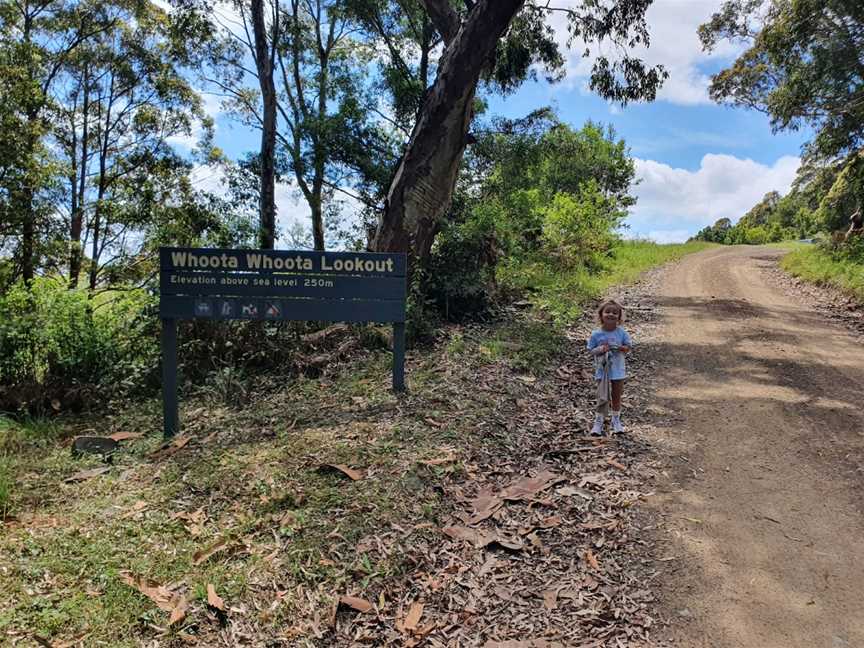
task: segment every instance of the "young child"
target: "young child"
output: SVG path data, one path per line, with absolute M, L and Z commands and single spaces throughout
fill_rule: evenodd
M 595 378 L 598 383 L 598 396 L 597 411 L 591 433 L 591 435 L 602 436 L 604 421 L 611 401 L 611 418 L 612 428 L 615 433 L 623 433 L 623 427 L 620 419 L 623 390 L 626 374 L 625 354 L 629 352 L 632 346 L 631 338 L 621 326 L 624 320 L 624 308 L 616 302 L 611 300 L 602 303 L 597 312 L 601 327 L 593 331 L 586 346 L 595 359 Z

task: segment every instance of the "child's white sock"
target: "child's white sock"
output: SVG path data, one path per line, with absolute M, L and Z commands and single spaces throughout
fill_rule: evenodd
M 596 414 L 593 426 L 591 430 L 591 434 L 595 436 L 602 436 L 603 432 L 603 426 L 605 418 L 603 414 Z
M 621 411 L 611 411 L 611 421 L 613 430 L 615 433 L 619 433 L 623 432 L 623 426 L 620 419 Z

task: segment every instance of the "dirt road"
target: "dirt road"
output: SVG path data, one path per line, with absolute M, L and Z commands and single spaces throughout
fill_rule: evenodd
M 664 324 L 653 343 L 660 367 L 656 407 L 674 419 L 658 433 L 658 441 L 674 449 L 667 484 L 654 499 L 660 511 L 668 569 L 663 585 L 672 592 L 670 613 L 676 617 L 670 640 L 677 646 L 779 648 L 864 648 L 864 411 L 864 345 L 827 313 L 802 305 L 773 281 L 766 268 L 774 265 L 782 252 L 773 249 L 736 247 L 712 250 L 685 258 L 662 282 L 658 297 Z

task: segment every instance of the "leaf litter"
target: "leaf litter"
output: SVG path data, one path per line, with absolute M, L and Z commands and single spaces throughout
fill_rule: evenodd
M 500 365 L 472 366 L 469 371 L 448 367 L 449 376 L 463 378 L 441 386 L 433 398 L 408 397 L 403 407 L 423 411 L 449 403 L 491 402 L 471 441 L 457 450 L 465 468 L 461 479 L 443 479 L 438 485 L 451 509 L 439 522 L 437 535 L 407 532 L 400 547 L 415 563 L 414 569 L 396 584 L 388 584 L 388 595 L 400 601 L 394 613 L 382 607 L 374 618 L 370 614 L 336 622 L 333 646 L 361 639 L 374 645 L 473 646 L 519 648 L 651 646 L 653 630 L 661 619 L 652 603 L 655 599 L 648 587 L 656 572 L 644 557 L 645 547 L 633 541 L 641 536 L 633 505 L 644 495 L 649 450 L 635 435 L 594 440 L 585 437 L 594 387 L 582 349 L 589 322 L 569 347 L 561 371 L 532 381 L 514 380 L 509 368 Z M 422 636 L 406 633 L 407 610 L 421 601 L 431 629 Z M 638 386 L 627 397 L 636 402 L 641 396 Z
M 443 354 L 411 358 L 411 370 L 435 376 L 435 380 L 383 405 L 349 402 L 322 380 L 321 402 L 292 414 L 292 434 L 331 429 L 334 440 L 350 439 L 350 454 L 327 453 L 333 464 L 308 463 L 308 455 L 291 465 L 314 472 L 320 467 L 357 483 L 343 501 L 333 504 L 327 537 L 306 560 L 288 561 L 304 499 L 302 479 L 293 479 L 289 498 L 261 496 L 260 506 L 273 512 L 255 519 L 246 504 L 231 499 L 251 480 L 248 471 L 213 492 L 187 485 L 198 496 L 183 496 L 171 503 L 182 511 L 164 516 L 182 522 L 191 536 L 201 536 L 206 522 L 233 539 L 219 538 L 194 552 L 192 562 L 196 568 L 231 547 L 223 562 L 232 570 L 248 571 L 251 587 L 241 596 L 232 596 L 229 621 L 224 628 L 208 628 L 193 616 L 199 645 L 257 645 L 262 642 L 302 645 L 585 647 L 650 645 L 657 617 L 650 588 L 653 568 L 645 561 L 633 505 L 645 490 L 645 447 L 634 437 L 593 440 L 584 436 L 594 385 L 584 378 L 584 330 L 575 335 L 560 371 L 522 382 L 505 362 L 442 361 Z M 177 588 L 127 574 L 125 582 L 149 598 L 176 625 L 188 615 L 189 604 Z M 395 461 L 383 469 L 363 453 L 385 426 L 399 427 L 406 440 Z M 378 482 L 396 490 L 393 497 L 404 499 L 395 517 L 359 495 Z M 345 513 L 359 511 L 379 527 L 354 536 L 341 522 Z M 188 466 L 206 456 L 216 431 L 184 452 L 178 463 Z M 186 447 L 192 437 L 184 434 L 149 455 L 154 464 Z M 263 440 L 273 421 L 264 421 L 235 433 L 247 444 Z M 348 455 L 370 467 L 368 475 L 338 461 Z M 225 603 L 209 582 L 206 600 L 211 609 Z M 144 507 L 135 502 L 129 512 L 156 516 L 156 506 Z M 406 475 L 418 483 L 414 490 L 400 490 Z M 254 572 L 243 556 L 255 557 L 263 568 Z M 234 432 L 218 431 L 219 450 Z M 358 568 L 357 557 L 370 556 L 370 567 Z M 627 393 L 630 403 L 639 398 L 638 385 Z M 430 501 L 438 502 L 431 515 L 422 508 Z M 397 567 L 388 572 L 377 567 L 389 561 Z M 268 465 L 261 465 L 261 479 L 266 481 Z
M 123 582 L 132 587 L 148 598 L 160 609 L 170 613 L 168 625 L 171 626 L 185 618 L 188 607 L 188 603 L 185 595 L 171 590 L 147 578 L 134 575 L 130 572 L 120 572 L 120 578 Z

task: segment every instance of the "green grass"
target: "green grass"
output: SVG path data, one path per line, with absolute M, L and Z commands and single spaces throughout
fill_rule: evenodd
M 669 244 L 661 245 L 649 241 L 635 240 L 623 242 L 615 248 L 608 267 L 598 278 L 596 288 L 599 293 L 611 286 L 623 283 L 630 283 L 636 280 L 641 273 L 651 268 L 672 261 L 678 260 L 686 255 L 717 246 L 700 240 L 681 244 Z
M 566 329 L 561 323 L 529 315 L 524 318 L 506 323 L 480 342 L 479 349 L 481 356 L 491 361 L 505 360 L 513 369 L 520 372 L 538 374 L 556 357 L 564 346 L 562 339 Z
M 373 352 L 348 368 L 317 379 L 298 378 L 255 398 L 255 407 L 226 407 L 220 394 L 202 392 L 184 402 L 180 419 L 194 441 L 168 459 L 154 460 L 149 456 L 160 444 L 159 402 L 148 401 L 114 409 L 113 415 L 15 423 L 4 419 L 0 428 L 0 510 L 7 501 L 15 518 L 0 527 L 0 637 L 33 633 L 58 641 L 88 632 L 88 645 L 133 646 L 155 626 L 164 627 L 168 616 L 120 579 L 124 569 L 164 585 L 180 582 L 193 606 L 181 627 L 215 629 L 208 624 L 202 602 L 210 582 L 229 605 L 241 605 L 268 631 L 330 609 L 334 595 L 352 590 L 374 600 L 390 579 L 401 578 L 410 567 L 410 556 L 395 548 L 382 554 L 375 540 L 392 520 L 409 529 L 442 519 L 441 481 L 464 478 L 462 464 L 420 465 L 419 460 L 437 458 L 476 435 L 495 395 L 476 395 L 472 411 L 456 418 L 448 411 L 464 378 L 451 383 L 441 371 L 442 352 L 412 365 L 410 407 L 389 391 L 389 352 Z M 77 472 L 101 465 L 98 458 L 73 458 L 64 440 L 88 430 L 108 434 L 117 431 L 145 431 L 145 438 L 123 442 L 109 473 L 68 485 L 62 480 Z M 367 477 L 354 483 L 336 472 L 318 470 L 322 464 L 345 464 L 366 469 Z M 224 537 L 232 547 L 195 566 L 194 553 Z M 445 353 L 458 358 L 476 356 L 477 339 L 454 342 Z M 192 534 L 189 522 L 175 516 L 203 509 L 207 517 Z M 279 590 L 282 604 L 270 610 Z
M 796 240 L 797 241 L 782 241 L 765 244 L 766 247 L 781 249 L 792 250 L 808 249 L 813 247 L 813 244 L 806 243 L 802 243 Z
M 647 241 L 636 240 L 621 242 L 612 249 L 600 268 L 578 268 L 565 271 L 542 259 L 502 269 L 502 282 L 529 293 L 533 304 L 560 325 L 566 325 L 576 320 L 583 312 L 585 305 L 598 298 L 611 286 L 633 282 L 646 270 L 717 245 L 703 242 L 693 242 L 662 245 Z
M 11 512 L 12 502 L 13 483 L 11 472 L 11 461 L 6 457 L 0 454 L 0 522 Z
M 782 258 L 781 267 L 792 275 L 812 283 L 834 287 L 859 301 L 864 301 L 864 264 L 848 259 L 837 258 L 813 244 L 794 250 Z
M 646 241 L 622 241 L 611 252 L 600 269 L 577 268 L 565 271 L 543 259 L 506 267 L 502 270 L 500 278 L 502 282 L 528 295 L 535 309 L 496 328 L 480 342 L 478 349 L 482 359 L 493 362 L 504 362 L 516 371 L 537 374 L 555 358 L 564 347 L 563 338 L 567 327 L 579 318 L 587 306 L 605 293 L 610 287 L 634 282 L 646 270 L 680 258 L 686 255 L 716 246 L 705 242 L 661 245 Z M 460 333 L 450 341 L 450 349 L 462 349 L 466 344 Z

